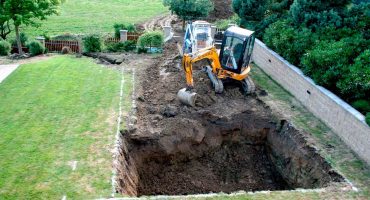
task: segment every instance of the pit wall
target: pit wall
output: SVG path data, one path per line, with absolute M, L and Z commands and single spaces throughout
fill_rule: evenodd
M 366 124 L 364 116 L 341 99 L 331 92 L 324 88 L 315 84 L 313 80 L 304 75 L 302 71 L 291 64 L 275 52 L 268 48 L 264 43 L 259 40 L 256 40 L 254 51 L 252 56 L 253 62 L 257 65 L 266 73 L 301 102 L 304 106 L 325 123 L 355 152 L 370 165 L 370 127 Z
M 128 145 L 125 139 L 121 133 L 118 140 L 119 149 L 115 158 L 114 166 L 113 167 L 117 170 L 116 175 L 117 175 L 115 188 L 117 192 L 124 195 L 133 196 L 137 196 L 137 187 L 139 180 L 137 169 L 134 161 L 130 155 L 129 154 L 128 149 Z

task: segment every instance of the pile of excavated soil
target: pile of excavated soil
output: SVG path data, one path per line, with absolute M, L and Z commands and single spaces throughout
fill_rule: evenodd
M 213 22 L 220 19 L 227 19 L 234 15 L 232 8 L 232 0 L 213 0 L 214 6 L 214 11 L 210 12 L 209 16 L 207 19 L 208 21 Z
M 181 104 L 176 97 L 178 90 L 186 86 L 184 74 L 180 64 L 181 60 L 176 43 L 169 43 L 165 46 L 163 55 L 153 59 L 153 64 L 143 68 L 138 68 L 137 107 L 135 120 L 129 120 L 137 122 L 122 133 L 123 140 L 118 163 L 118 191 L 123 194 L 135 196 L 148 195 L 176 195 L 218 192 L 273 190 L 279 190 L 295 188 L 310 188 L 325 187 L 333 181 L 339 181 L 343 180 L 317 152 L 306 144 L 303 133 L 297 130 L 287 122 L 274 115 L 269 107 L 259 100 L 258 95 L 248 96 L 243 95 L 238 84 L 233 82 L 225 84 L 225 90 L 223 94 L 215 94 L 208 78 L 205 73 L 199 70 L 199 64 L 194 67 L 195 90 L 200 96 L 195 107 L 189 107 Z

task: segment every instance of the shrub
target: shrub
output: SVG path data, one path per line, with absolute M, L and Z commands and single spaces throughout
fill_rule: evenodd
M 79 39 L 79 36 L 77 35 L 72 34 L 68 33 L 64 33 L 66 34 L 58 35 L 51 38 L 54 40 L 64 40 L 71 41 L 75 41 Z
M 64 54 L 70 54 L 72 52 L 70 48 L 71 47 L 66 46 L 65 45 L 62 49 L 61 53 Z
M 285 20 L 281 20 L 272 24 L 267 28 L 265 33 L 263 37 L 266 44 L 268 46 L 278 53 L 287 60 L 291 63 L 298 66 L 300 64 L 300 60 L 303 55 L 307 50 L 311 49 L 315 42 L 315 36 L 310 30 L 306 29 L 296 29 L 291 25 L 289 21 Z
M 38 41 L 33 41 L 31 42 L 27 45 L 29 49 L 30 54 L 33 56 L 39 55 L 44 53 L 45 51 L 45 47 Z
M 136 46 L 136 45 L 135 41 L 125 41 L 127 42 L 112 43 L 108 45 L 107 50 L 111 52 L 126 52 L 135 50 Z
M 129 32 L 136 32 L 136 28 L 134 24 L 127 23 L 121 24 L 115 23 L 117 24 L 114 24 L 115 36 L 116 38 L 120 38 L 120 30 L 127 30 Z
M 369 126 L 370 126 L 370 113 L 369 111 L 366 115 L 366 121 Z
M 164 37 L 162 32 L 158 31 L 153 31 L 151 32 L 147 32 L 140 36 L 138 40 L 138 46 L 142 48 L 147 47 L 162 47 L 162 46 L 164 43 Z
M 356 109 L 362 113 L 367 114 L 365 113 L 370 112 L 370 101 L 369 101 L 362 99 L 360 100 L 358 100 L 352 103 L 352 106 Z
M 240 22 L 239 16 L 235 15 L 233 16 L 232 17 L 228 19 L 224 19 L 216 21 L 215 24 L 216 27 L 222 30 L 226 30 L 229 26 L 229 24 L 239 24 Z
M 24 32 L 20 33 L 20 39 L 22 46 L 22 47 L 26 46 L 28 40 L 28 36 L 24 33 L 22 33 Z M 12 39 L 14 40 L 11 40 L 12 46 L 17 46 L 17 42 L 16 39 Z
M 144 47 L 138 47 L 137 50 L 138 55 L 139 54 L 146 53 L 149 51 Z
M 5 56 L 9 55 L 10 51 L 11 51 L 11 47 L 10 43 L 4 40 L 0 40 L 0 54 L 1 56 Z
M 303 71 L 314 79 L 316 83 L 326 87 L 334 92 L 338 90 L 336 86 L 336 83 L 343 78 L 350 75 L 348 69 L 351 63 L 362 50 L 362 46 L 366 45 L 366 41 L 360 37 L 352 37 L 348 38 L 345 38 L 339 41 L 322 41 L 317 44 L 313 49 L 307 52 L 304 56 L 302 60 Z
M 51 38 L 48 34 L 47 32 L 44 32 L 41 36 L 45 38 L 45 40 L 50 40 Z
M 348 71 L 341 81 L 339 81 L 337 85 L 341 93 L 347 97 L 354 98 L 361 98 L 370 99 L 370 48 L 361 53 L 355 60 L 353 65 L 349 66 Z M 370 110 L 366 111 L 370 112 Z
M 84 51 L 87 52 L 101 52 L 102 48 L 102 42 L 101 38 L 97 35 L 89 35 L 83 38 Z

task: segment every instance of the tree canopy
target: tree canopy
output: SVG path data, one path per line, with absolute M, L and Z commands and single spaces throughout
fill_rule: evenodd
M 233 0 L 232 4 L 233 10 L 237 13 L 241 20 L 241 25 L 249 29 L 256 31 L 256 35 L 259 37 L 262 37 L 264 31 L 270 24 L 287 15 L 290 7 L 294 0 Z
M 164 0 L 163 2 L 165 6 L 169 6 L 169 9 L 178 16 L 185 21 L 186 20 L 195 20 L 203 18 L 208 16 L 210 11 L 211 11 L 215 8 L 214 7 L 213 3 L 209 0 Z
M 330 26 L 340 27 L 343 23 L 343 17 L 342 17 L 344 13 L 347 8 L 346 6 L 350 4 L 352 0 L 295 0 L 290 9 L 290 14 L 292 19 L 294 23 L 298 26 L 302 25 L 314 29 L 321 27 Z
M 233 0 L 233 9 L 241 19 L 241 26 L 257 31 L 257 37 L 261 38 L 271 48 L 293 64 L 301 68 L 305 74 L 311 77 L 316 83 L 325 87 L 338 95 L 361 112 L 370 116 L 370 95 L 370 75 L 369 71 L 370 67 L 369 55 L 370 37 L 370 2 L 367 0 L 259 0 Z
M 5 40 L 8 34 L 10 34 L 11 30 L 10 24 L 10 20 L 9 16 L 5 14 L 5 0 L 0 0 L 0 14 L 1 12 L 0 19 L 0 37 Z
M 58 14 L 58 8 L 62 1 L 60 0 L 0 0 L 2 7 L 3 11 L 2 15 L 4 19 L 10 20 L 14 26 L 16 32 L 16 36 L 18 45 L 19 53 L 22 53 L 20 41 L 19 36 L 19 28 L 22 24 L 27 26 L 30 25 L 35 26 L 39 25 L 39 20 L 45 20 L 49 16 L 54 14 Z

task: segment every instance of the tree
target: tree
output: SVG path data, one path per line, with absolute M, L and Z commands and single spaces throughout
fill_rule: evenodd
M 291 24 L 290 20 L 279 20 L 268 27 L 264 33 L 263 40 L 266 44 L 268 46 L 278 53 L 291 63 L 298 66 L 300 62 L 302 56 L 315 45 L 316 38 L 317 36 L 313 34 L 310 30 L 305 28 L 300 29 L 296 29 Z
M 348 77 L 350 73 L 354 73 L 348 71 L 349 67 L 360 53 L 364 51 L 368 47 L 369 43 L 360 33 L 358 35 L 346 38 L 344 38 L 339 41 L 320 41 L 313 49 L 308 51 L 303 57 L 302 62 L 303 71 L 315 80 L 315 82 L 321 85 L 334 92 L 338 92 L 340 95 L 339 89 L 337 83 L 340 82 L 344 78 Z M 358 62 L 366 63 L 362 59 Z M 347 99 L 345 95 L 343 98 Z M 353 84 L 353 81 L 349 84 Z M 361 73 L 361 70 L 358 72 Z
M 6 39 L 7 35 L 11 33 L 11 29 L 10 24 L 9 25 L 10 20 L 9 16 L 5 14 L 5 0 L 0 0 L 0 13 L 3 13 L 0 16 L 0 37 L 4 40 Z
M 360 99 L 360 98 L 367 99 L 370 103 L 370 49 L 367 49 L 358 56 L 355 60 L 353 65 L 349 66 L 348 71 L 345 76 L 343 80 L 340 80 L 337 84 L 338 88 L 340 89 L 341 93 L 348 97 Z M 370 112 L 370 110 L 367 111 Z
M 14 26 L 19 54 L 23 54 L 21 42 L 20 37 L 19 29 L 21 25 L 27 25 L 38 26 L 39 24 L 36 20 L 46 20 L 49 15 L 58 14 L 58 8 L 61 3 L 61 0 L 0 0 L 3 3 L 4 15 L 8 17 L 12 22 Z
M 315 31 L 316 30 L 322 27 L 330 27 L 328 26 L 341 27 L 343 24 L 343 17 L 345 10 L 346 12 L 347 7 L 351 2 L 351 0 L 294 0 L 294 1 L 290 9 L 290 15 L 294 22 L 296 26 L 303 26 L 311 29 Z
M 266 28 L 271 24 L 277 21 L 287 15 L 290 6 L 293 2 L 293 0 L 233 0 L 232 5 L 233 9 L 238 15 L 241 19 L 241 25 L 246 28 L 252 30 L 256 31 L 256 36 L 261 38 Z
M 185 26 L 185 21 L 188 20 L 196 20 L 208 16 L 210 11 L 211 11 L 215 8 L 214 7 L 213 3 L 209 0 L 164 0 L 163 2 L 165 6 L 169 6 L 169 9 L 183 20 L 183 29 Z

